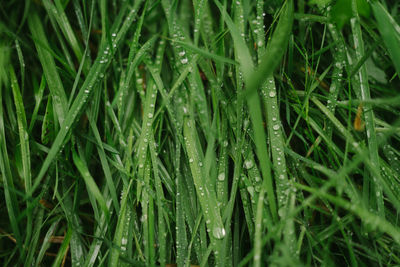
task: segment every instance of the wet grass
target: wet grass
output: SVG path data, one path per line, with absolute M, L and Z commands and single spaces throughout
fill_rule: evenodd
M 11 1 L 0 3 L 0 194 L 0 265 L 5 266 L 285 266 L 387 266 L 400 264 L 400 231 L 399 224 L 400 198 L 400 100 L 399 89 L 400 53 L 399 6 L 396 1 L 281 1 L 171 0 L 101 1 Z

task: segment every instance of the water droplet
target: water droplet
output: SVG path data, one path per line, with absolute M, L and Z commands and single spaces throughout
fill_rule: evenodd
M 218 176 L 218 180 L 220 181 L 224 181 L 225 179 L 225 173 L 220 173 Z
M 148 113 L 148 117 L 149 119 L 153 118 L 153 113 Z
M 252 160 L 246 160 L 244 163 L 245 168 L 247 169 L 251 169 L 252 168 L 254 164 Z
M 270 97 L 275 97 L 276 96 L 276 92 L 275 91 L 271 91 L 269 94 Z
M 186 64 L 188 61 L 188 59 L 187 58 L 183 58 L 181 61 L 182 64 Z
M 273 126 L 273 129 L 276 130 L 274 131 L 279 130 L 280 126 L 277 124 Z
M 190 163 L 193 163 L 194 160 L 191 158 L 189 160 Z
M 222 239 L 225 235 L 225 229 L 223 228 L 218 227 L 214 227 L 213 229 L 213 233 L 212 231 L 214 237 L 217 239 Z
M 112 33 L 112 37 L 116 37 L 116 33 Z

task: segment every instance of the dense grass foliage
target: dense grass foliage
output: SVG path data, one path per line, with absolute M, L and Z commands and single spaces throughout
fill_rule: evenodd
M 387 266 L 400 264 L 400 79 L 400 21 L 398 1 L 373 0 L 267 0 L 109 0 L 8 0 L 0 3 L 0 266 L 212 266 Z

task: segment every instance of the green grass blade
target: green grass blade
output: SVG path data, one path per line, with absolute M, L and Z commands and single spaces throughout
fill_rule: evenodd
M 400 45 L 400 27 L 398 24 L 385 8 L 382 4 L 377 1 L 372 1 L 371 5 L 375 17 L 377 21 L 378 30 L 381 34 L 390 56 L 395 67 L 398 75 L 400 74 L 400 52 L 398 48 Z
M 46 36 L 44 32 L 43 26 L 37 14 L 34 11 L 28 18 L 28 22 L 36 48 L 43 70 L 50 91 L 53 99 L 54 107 L 58 117 L 60 126 L 64 122 L 68 108 L 67 99 L 64 88 L 56 67 L 53 56 L 49 51 L 50 49 Z
M 204 162 L 202 153 L 198 147 L 198 141 L 196 138 L 195 125 L 192 119 L 186 117 L 184 124 L 184 135 L 186 139 L 185 144 L 189 159 L 190 167 L 197 194 L 203 211 L 204 210 L 207 227 L 210 231 L 212 237 L 219 239 L 223 238 L 225 235 L 225 231 L 217 204 L 215 191 L 206 183 L 203 165 Z
M 132 10 L 127 16 L 123 25 L 116 36 L 111 48 L 107 46 L 103 47 L 98 56 L 82 86 L 69 111 L 65 120 L 62 125 L 46 158 L 41 168 L 39 173 L 35 179 L 32 189 L 33 192 L 41 181 L 53 160 L 56 156 L 72 126 L 78 118 L 78 114 L 80 114 L 87 105 L 89 95 L 96 87 L 99 81 L 104 78 L 104 74 L 109 64 L 105 63 L 105 57 L 110 60 L 115 52 L 115 48 L 119 46 L 124 35 L 125 35 L 131 24 L 136 10 Z M 110 51 L 111 52 L 103 53 L 106 51 Z
M 106 201 L 105 200 L 88 169 L 88 168 L 84 162 L 80 158 L 77 153 L 73 150 L 73 159 L 74 163 L 81 174 L 83 179 L 84 179 L 86 185 L 89 193 L 93 195 L 99 203 L 100 207 L 106 216 L 106 219 L 110 217 L 109 211 L 106 205 Z

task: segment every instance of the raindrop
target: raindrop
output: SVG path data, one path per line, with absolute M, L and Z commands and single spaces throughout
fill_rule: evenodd
M 220 181 L 224 181 L 225 179 L 225 173 L 220 173 L 218 176 L 218 180 Z
M 188 61 L 188 59 L 187 58 L 183 58 L 181 61 L 182 64 L 186 64 Z
M 253 162 L 252 160 L 246 160 L 244 163 L 245 168 L 247 169 L 251 169 L 252 168 L 254 163 Z
M 225 229 L 223 228 L 218 227 L 214 227 L 213 229 L 213 233 L 212 231 L 214 237 L 218 239 L 222 239 L 225 235 Z
M 280 126 L 277 124 L 273 126 L 273 128 L 276 132 L 277 129 L 278 131 Z

